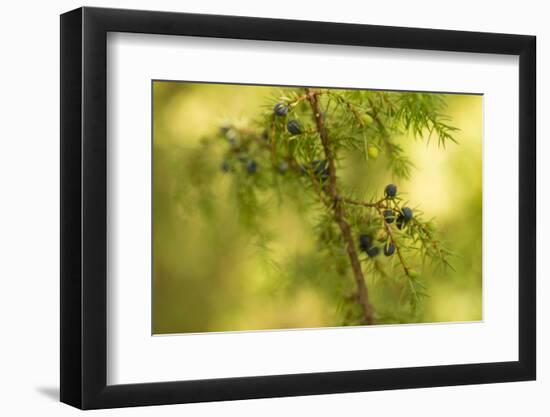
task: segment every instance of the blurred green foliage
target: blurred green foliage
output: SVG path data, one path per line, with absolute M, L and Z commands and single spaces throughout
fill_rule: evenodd
M 218 136 L 219 127 L 231 120 L 238 126 L 248 126 L 268 102 L 271 111 L 274 96 L 280 94 L 277 87 L 180 83 L 155 81 L 153 91 L 154 248 L 153 305 L 153 334 L 335 326 L 350 323 L 345 316 L 351 313 L 345 297 L 353 293 L 353 280 L 341 277 L 349 262 L 343 252 L 327 254 L 327 248 L 319 244 L 324 232 L 318 228 L 321 215 L 311 197 L 297 183 L 280 181 L 278 194 L 260 186 L 257 194 L 245 192 L 250 184 L 237 183 L 220 171 L 220 164 L 225 159 L 223 146 L 212 146 L 211 138 Z M 446 148 L 413 139 L 413 134 L 426 135 L 425 131 L 415 131 L 414 120 L 409 131 L 395 140 L 412 164 L 407 166 L 408 180 L 399 179 L 399 188 L 407 199 L 419 204 L 427 218 L 434 217 L 447 248 L 458 255 L 452 259 L 453 269 L 423 268 L 422 281 L 429 296 L 414 315 L 400 302 L 401 290 L 389 277 L 366 273 L 372 301 L 384 323 L 460 321 L 480 320 L 482 309 L 482 197 L 482 97 L 474 95 L 432 95 L 446 102 L 451 125 L 459 128 L 452 136 L 458 144 L 448 143 Z M 368 152 L 366 165 L 362 154 L 354 150 L 347 153 L 342 176 L 347 188 L 377 191 L 395 179 L 383 152 Z M 244 181 L 257 182 L 261 176 L 243 176 Z M 236 196 L 247 201 L 237 205 Z M 242 212 L 249 207 L 255 214 Z

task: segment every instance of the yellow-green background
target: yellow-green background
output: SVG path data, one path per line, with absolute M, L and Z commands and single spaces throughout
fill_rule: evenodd
M 222 149 L 206 152 L 200 145 L 201 138 L 215 134 L 221 121 L 237 119 L 244 123 L 262 111 L 266 101 L 273 97 L 274 87 L 183 83 L 155 81 L 153 87 L 154 216 L 153 221 L 154 248 L 153 263 L 153 334 L 333 326 L 338 325 L 338 317 L 333 304 L 328 302 L 316 288 L 308 284 L 288 286 L 279 265 L 314 249 L 315 237 L 300 218 L 304 215 L 287 204 L 262 214 L 273 233 L 268 255 L 252 244 L 235 219 L 235 207 L 228 196 L 231 178 L 218 172 Z M 482 311 L 482 97 L 477 95 L 447 95 L 447 114 L 451 116 L 450 124 L 461 129 L 455 136 L 460 145 L 450 144 L 444 149 L 405 137 L 399 139 L 416 166 L 409 180 L 398 182 L 400 191 L 421 207 L 427 217 L 433 217 L 448 248 L 459 255 L 451 260 L 456 271 L 436 272 L 428 268 L 422 275 L 430 296 L 424 302 L 420 322 L 462 321 L 481 320 Z M 369 169 L 379 172 L 381 186 L 392 177 L 385 177 L 385 163 L 382 156 Z M 323 273 L 312 266 L 308 273 Z

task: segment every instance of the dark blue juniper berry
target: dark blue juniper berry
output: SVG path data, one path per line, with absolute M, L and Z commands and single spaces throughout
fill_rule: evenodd
M 292 135 L 297 135 L 301 133 L 302 133 L 302 128 L 300 123 L 296 120 L 292 119 L 293 120 L 289 120 L 287 124 L 287 128 L 288 132 Z
M 392 210 L 391 209 L 387 209 L 383 211 L 383 215 L 386 222 L 386 223 L 391 224 L 395 220 L 395 216 Z
M 329 176 L 329 169 L 328 164 L 326 160 L 315 160 L 311 164 L 315 174 L 318 177 L 323 181 L 327 180 Z
M 359 248 L 363 251 L 367 252 L 372 246 L 373 240 L 372 236 L 367 234 L 360 234 L 359 237 Z
M 408 207 L 402 207 L 401 212 L 398 216 L 396 222 L 398 229 L 402 229 L 413 217 L 413 210 Z
M 287 105 L 281 102 L 279 103 L 277 103 L 274 107 L 274 113 L 278 116 L 285 116 L 288 112 L 289 109 Z
M 378 256 L 380 252 L 380 248 L 377 246 L 373 246 L 366 250 L 367 255 L 372 258 Z
M 258 168 L 258 165 L 256 161 L 252 159 L 251 159 L 247 161 L 246 166 L 247 172 L 250 174 L 255 174 Z
M 394 254 L 395 250 L 395 246 L 391 241 L 384 246 L 384 255 L 389 257 L 390 256 Z
M 287 172 L 288 170 L 288 166 L 287 162 L 283 161 L 280 161 L 278 165 L 278 169 L 279 173 L 283 174 Z
M 396 185 L 392 184 L 388 184 L 385 188 L 385 193 L 386 197 L 391 198 L 395 197 L 397 192 L 397 188 Z
M 377 246 L 373 246 L 373 239 L 371 235 L 366 234 L 362 234 L 360 235 L 359 236 L 359 247 L 362 251 L 366 252 L 367 255 L 372 258 L 378 256 L 380 252 L 380 248 Z
M 329 171 L 328 164 L 326 160 L 315 160 L 308 164 L 299 164 L 299 168 L 302 175 L 308 175 L 311 173 L 319 178 L 324 181 L 324 180 L 328 179 L 329 175 Z
M 401 211 L 406 222 L 410 221 L 413 217 L 413 210 L 408 207 L 403 207 Z

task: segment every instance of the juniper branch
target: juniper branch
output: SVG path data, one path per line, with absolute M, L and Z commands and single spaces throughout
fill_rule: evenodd
M 224 170 L 239 173 L 240 193 L 255 195 L 255 190 L 297 181 L 302 183 L 309 192 L 314 192 L 323 207 L 327 225 L 334 230 L 323 242 L 334 249 L 344 243 L 346 254 L 341 259 L 341 271 L 345 271 L 350 263 L 356 290 L 353 300 L 361 309 L 361 323 L 374 324 L 374 311 L 365 277 L 366 273 L 389 278 L 390 274 L 384 270 L 384 261 L 375 258 L 379 252 L 379 245 L 362 243 L 356 248 L 353 232 L 365 230 L 359 237 L 370 235 L 374 228 L 383 236 L 378 238 L 379 242 L 386 241 L 385 254 L 389 257 L 395 252 L 410 288 L 413 310 L 422 292 L 422 284 L 417 280 L 418 274 L 411 268 L 412 258 L 415 252 L 425 258 L 436 259 L 450 266 L 445 256 L 452 253 L 441 247 L 417 211 L 414 217 L 410 208 L 402 207 L 400 196 L 386 194 L 385 198 L 366 201 L 354 198 L 351 191 L 342 190 L 337 174 L 337 163 L 345 150 L 357 150 L 367 146 L 366 139 L 377 148 L 385 151 L 391 173 L 398 177 L 408 177 L 412 164 L 394 137 L 409 129 L 418 137 L 422 132 L 437 133 L 443 143 L 454 129 L 442 123 L 445 118 L 439 114 L 440 103 L 423 96 L 409 97 L 407 101 L 401 100 L 396 93 L 370 92 L 341 92 L 334 90 L 305 88 L 299 92 L 290 90 L 287 97 L 278 97 L 278 102 L 270 113 L 264 113 L 264 117 L 254 127 L 232 128 L 242 140 L 237 141 L 227 135 L 230 146 L 226 156 L 237 162 L 237 166 L 225 162 Z M 359 250 L 366 252 L 366 268 L 362 268 Z M 412 102 L 422 106 L 422 112 L 415 116 Z M 372 210 L 376 211 L 375 218 L 381 217 L 383 227 L 369 214 Z M 303 117 L 312 118 L 313 123 L 302 124 Z M 396 219 L 397 231 L 387 218 Z M 256 158 L 262 168 L 257 172 Z M 262 170 L 269 165 L 273 170 Z
M 353 272 L 357 288 L 359 302 L 362 308 L 363 318 L 368 325 L 374 323 L 373 314 L 373 308 L 369 300 L 368 290 L 354 242 L 350 227 L 346 220 L 343 206 L 339 197 L 336 179 L 336 169 L 332 150 L 329 137 L 321 115 L 318 99 L 316 93 L 310 89 L 306 89 L 314 120 L 318 130 L 329 169 L 328 188 L 328 192 L 333 200 L 333 207 L 334 219 L 340 229 L 346 248 Z

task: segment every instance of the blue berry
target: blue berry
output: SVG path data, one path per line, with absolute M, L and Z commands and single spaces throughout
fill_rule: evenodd
M 397 188 L 396 185 L 392 184 L 388 184 L 385 188 L 385 193 L 386 197 L 391 198 L 395 197 L 397 192 Z
M 372 258 L 378 256 L 380 252 L 380 248 L 377 246 L 372 246 L 372 247 L 366 250 L 367 255 Z
M 386 209 L 385 211 L 384 209 L 383 215 L 386 222 L 386 223 L 391 224 L 395 219 L 395 217 L 393 211 L 390 209 Z
M 395 246 L 394 244 L 390 242 L 391 243 L 387 243 L 384 248 L 384 255 L 387 256 L 392 256 L 395 251 Z
M 283 174 L 287 172 L 288 168 L 288 164 L 285 161 L 281 161 L 278 165 L 278 169 L 279 173 Z
M 285 116 L 288 112 L 289 109 L 288 106 L 281 102 L 279 103 L 277 103 L 274 107 L 274 113 L 278 116 Z
M 326 160 L 315 160 L 308 164 L 299 164 L 299 168 L 302 175 L 309 175 L 312 171 L 315 176 L 320 178 L 323 182 L 329 178 L 329 169 L 328 164 Z
M 248 161 L 246 165 L 247 172 L 250 174 L 255 174 L 258 168 L 258 164 L 252 159 Z
M 329 176 L 329 168 L 326 160 L 316 160 L 312 162 L 312 167 L 314 170 L 315 175 L 319 177 L 323 181 L 327 180 Z
M 401 211 L 406 222 L 410 221 L 413 217 L 413 210 L 408 207 L 403 207 Z
M 301 133 L 302 133 L 302 128 L 300 123 L 296 120 L 292 119 L 293 120 L 289 120 L 287 124 L 287 128 L 288 132 L 292 135 L 297 135 Z
M 361 234 L 359 237 L 359 248 L 363 251 L 367 251 L 371 248 L 373 240 L 372 236 L 371 236 L 367 234 Z

